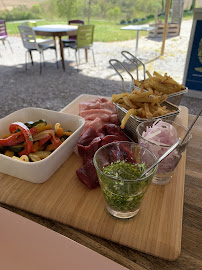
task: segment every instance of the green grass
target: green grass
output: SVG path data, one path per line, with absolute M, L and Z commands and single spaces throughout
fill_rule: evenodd
M 105 42 L 113 42 L 118 41 L 131 40 L 136 38 L 136 31 L 122 30 L 120 28 L 127 25 L 119 25 L 114 22 L 110 21 L 93 20 L 89 23 L 95 25 L 94 41 Z M 19 34 L 18 25 L 19 25 L 23 24 L 20 22 L 8 22 L 6 23 L 8 35 L 14 35 Z M 37 21 L 37 26 L 41 25 L 56 24 L 66 24 L 66 20 L 44 20 L 42 21 Z M 185 13 L 184 19 L 192 19 L 194 15 L 190 14 L 189 14 Z M 154 20 L 148 20 L 143 22 L 141 23 L 143 24 L 154 23 Z M 144 36 L 149 34 L 145 31 L 140 31 L 140 36 Z M 160 17 L 161 20 L 164 21 L 164 17 Z M 142 22 L 139 22 L 135 24 L 139 24 Z
M 105 42 L 122 41 L 127 40 L 131 40 L 136 38 L 136 32 L 134 31 L 129 31 L 121 30 L 120 28 L 126 25 L 118 25 L 114 22 L 108 21 L 90 21 L 90 25 L 91 24 L 95 25 L 94 40 L 94 41 Z M 7 29 L 8 35 L 14 35 L 19 34 L 18 27 L 18 26 L 22 24 L 23 23 L 14 22 L 16 23 L 7 22 L 6 27 L 7 25 Z M 60 21 L 62 20 L 55 21 L 57 20 L 51 21 L 46 20 L 42 21 L 37 21 L 37 26 L 41 25 L 56 24 L 66 24 L 66 20 Z M 141 32 L 141 35 L 144 35 L 148 32 Z

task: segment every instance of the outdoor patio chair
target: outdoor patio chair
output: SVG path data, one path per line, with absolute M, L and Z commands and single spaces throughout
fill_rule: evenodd
M 54 39 L 52 38 L 47 39 L 47 36 L 37 36 L 36 34 L 36 42 L 38 43 L 42 43 L 47 45 L 51 45 L 54 46 Z M 27 21 L 21 24 L 27 26 L 34 28 L 32 27 L 37 27 L 37 22 L 33 20 L 28 20 L 30 21 Z
M 56 50 L 55 46 L 47 44 L 42 43 L 38 43 L 36 42 L 36 38 L 34 30 L 31 27 L 27 26 L 21 25 L 20 24 L 19 29 L 24 47 L 28 50 L 25 53 L 25 57 L 26 69 L 27 71 L 27 53 L 31 54 L 30 55 L 31 61 L 33 66 L 33 62 L 32 51 L 38 51 L 40 55 L 40 75 L 42 71 L 42 56 L 43 58 L 43 62 L 45 66 L 44 55 L 43 51 L 49 49 L 55 49 L 56 52 Z M 56 62 L 58 68 L 57 56 L 57 52 L 56 54 Z
M 74 43 L 67 43 L 63 42 L 63 46 L 69 48 L 74 49 L 75 51 L 75 55 L 77 67 L 78 69 L 77 51 L 79 55 L 79 49 L 91 50 L 92 52 L 94 64 L 94 66 L 96 65 L 95 62 L 94 52 L 92 48 L 93 44 L 94 30 L 94 25 L 81 25 L 83 26 L 78 26 L 77 33 L 77 41 Z M 80 63 L 80 58 L 79 60 L 79 65 Z
M 1 39 L 3 44 L 5 47 L 5 41 L 6 39 L 13 54 L 13 51 L 10 44 L 9 40 L 6 38 L 8 37 L 7 34 L 5 20 L 0 20 L 0 41 Z
M 73 35 L 75 36 L 69 36 L 69 38 L 67 39 L 62 39 L 63 43 L 75 43 L 77 39 L 77 35 Z M 69 20 L 68 23 L 70 25 L 74 24 L 72 25 L 78 25 L 78 26 L 80 25 L 84 25 L 84 21 L 80 20 Z
M 70 36 L 66 39 L 62 39 L 63 43 L 64 45 L 64 43 L 67 44 L 72 43 L 70 44 L 74 43 L 75 44 L 77 39 L 77 35 L 73 35 L 75 36 Z M 84 21 L 82 20 L 69 20 L 68 23 L 70 25 L 79 25 L 77 26 L 81 25 L 84 25 Z M 69 50 L 69 54 L 70 56 L 70 52 Z

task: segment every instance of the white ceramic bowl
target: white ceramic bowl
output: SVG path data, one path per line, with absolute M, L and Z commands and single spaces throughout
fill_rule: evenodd
M 9 133 L 9 125 L 16 121 L 25 122 L 32 121 L 36 121 L 40 119 L 45 119 L 49 125 L 51 123 L 53 128 L 56 123 L 60 123 L 64 130 L 70 130 L 74 133 L 69 137 L 52 153 L 46 158 L 40 161 L 36 162 L 24 162 L 13 159 L 2 154 L 0 154 L 0 172 L 34 183 L 42 183 L 49 179 L 59 168 L 68 158 L 72 153 L 81 134 L 85 121 L 82 117 L 74 115 L 44 109 L 36 108 L 26 108 L 17 111 L 1 119 L 0 120 L 0 138 L 4 135 Z

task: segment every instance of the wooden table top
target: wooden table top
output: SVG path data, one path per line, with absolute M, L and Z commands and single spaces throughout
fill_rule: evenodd
M 180 256 L 177 260 L 173 262 L 154 257 L 120 245 L 103 239 L 59 223 L 26 212 L 13 207 L 10 207 L 1 203 L 0 206 L 12 211 L 34 221 L 55 231 L 70 238 L 79 243 L 89 248 L 130 269 L 144 270 L 145 269 L 195 269 L 202 269 L 202 261 L 201 257 L 202 251 L 202 199 L 201 201 L 202 195 L 202 117 L 199 117 L 192 130 L 192 138 L 188 146 L 187 151 L 186 171 L 183 218 L 182 235 L 182 247 Z M 189 127 L 195 117 L 194 115 L 189 115 Z

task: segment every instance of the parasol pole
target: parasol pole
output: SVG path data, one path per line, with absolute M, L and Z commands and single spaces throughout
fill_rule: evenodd
M 167 0 L 166 3 L 166 7 L 165 18 L 164 29 L 162 41 L 161 54 L 162 57 L 164 55 L 165 43 L 166 38 L 167 34 L 168 24 L 168 20 L 170 5 L 170 0 Z

